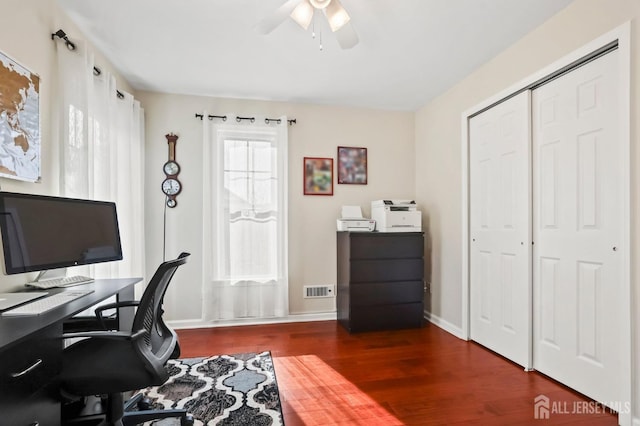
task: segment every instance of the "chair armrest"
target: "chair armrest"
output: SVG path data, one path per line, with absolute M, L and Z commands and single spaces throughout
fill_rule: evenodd
M 62 339 L 83 338 L 100 338 L 117 339 L 132 340 L 134 336 L 129 332 L 115 331 L 85 331 L 79 332 L 65 333 L 60 336 Z
M 111 309 L 130 306 L 137 306 L 139 305 L 139 301 L 120 301 L 122 302 L 117 302 L 105 304 L 99 306 L 95 308 L 95 311 L 102 311 L 107 309 Z
M 67 333 L 63 334 L 59 337 L 63 339 L 82 338 L 98 338 L 115 339 L 132 340 L 136 340 L 143 336 L 147 332 L 143 329 L 137 331 L 133 333 L 121 331 L 90 331 Z
M 107 328 L 104 321 L 103 311 L 109 309 L 117 309 L 123 307 L 134 307 L 139 305 L 139 301 L 121 301 L 123 302 L 118 302 L 106 304 L 99 306 L 95 308 L 95 314 L 98 322 L 101 327 L 106 330 Z

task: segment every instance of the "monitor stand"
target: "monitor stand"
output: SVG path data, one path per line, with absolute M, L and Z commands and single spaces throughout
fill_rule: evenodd
M 55 269 L 47 270 L 40 271 L 34 281 L 35 282 L 42 280 L 58 278 L 66 277 L 67 272 L 67 268 L 59 268 Z

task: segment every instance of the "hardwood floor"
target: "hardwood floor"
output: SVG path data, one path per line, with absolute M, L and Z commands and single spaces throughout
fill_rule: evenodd
M 617 425 L 617 416 L 584 397 L 536 372 L 528 372 L 477 344 L 463 341 L 430 324 L 420 329 L 350 334 L 334 321 L 316 322 L 184 330 L 178 330 L 183 358 L 208 355 L 271 351 L 274 362 L 286 426 L 313 425 L 448 425 L 456 424 L 501 425 L 535 424 Z M 535 420 L 534 415 L 534 399 L 542 394 L 549 398 L 550 417 L 545 420 Z

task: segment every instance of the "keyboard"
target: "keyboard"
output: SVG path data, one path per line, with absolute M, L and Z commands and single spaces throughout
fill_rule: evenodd
M 69 277 L 64 277 L 48 279 L 25 283 L 26 286 L 31 287 L 42 289 L 48 289 L 60 287 L 69 287 L 89 283 L 94 281 L 92 278 L 84 276 L 67 276 Z
M 18 316 L 39 315 L 77 299 L 93 292 L 93 290 L 82 289 L 82 290 L 75 289 L 73 290 L 68 290 L 53 294 L 3 312 L 1 316 Z

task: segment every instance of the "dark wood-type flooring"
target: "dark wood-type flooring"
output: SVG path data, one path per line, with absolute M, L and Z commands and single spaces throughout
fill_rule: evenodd
M 586 398 L 536 372 L 528 372 L 477 344 L 463 341 L 432 325 L 418 329 L 350 334 L 335 321 L 315 322 L 178 330 L 183 358 L 224 354 L 270 351 L 273 358 L 286 426 L 311 425 L 450 425 L 454 424 L 503 425 L 534 424 L 616 425 L 617 416 L 590 401 Z M 548 420 L 534 419 L 534 399 L 540 395 L 548 396 L 551 412 Z

